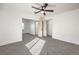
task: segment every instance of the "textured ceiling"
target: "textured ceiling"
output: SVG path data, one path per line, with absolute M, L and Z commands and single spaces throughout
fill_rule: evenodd
M 40 7 L 38 4 L 34 3 L 0 3 L 0 10 L 6 10 L 4 9 L 8 10 L 12 11 L 10 10 L 15 11 L 13 10 L 18 11 L 19 11 L 23 13 L 25 13 L 29 15 L 35 15 L 35 16 L 39 15 L 40 14 L 36 14 L 36 15 L 32 12 L 36 11 L 38 10 L 33 9 L 32 6 Z M 49 4 L 47 8 L 45 9 L 53 9 L 55 11 L 53 13 L 49 13 L 48 11 L 47 16 L 50 15 L 58 14 L 70 11 L 77 9 L 79 9 L 79 3 L 47 3 Z M 43 3 L 38 3 L 41 4 Z
M 56 14 L 59 13 L 60 13 L 73 10 L 75 9 L 79 9 L 79 3 L 47 3 L 49 4 L 47 8 L 48 9 L 53 9 Z M 11 4 L 6 3 L 4 4 L 0 3 L 0 9 L 3 8 L 12 8 L 10 10 L 14 8 L 14 9 L 18 9 L 24 11 L 25 12 L 32 13 L 32 12 L 37 10 L 34 9 L 30 7 L 32 6 L 41 7 L 39 5 L 32 3 L 9 3 Z M 38 3 L 41 4 L 43 3 Z
M 79 9 L 79 3 L 53 3 L 51 4 L 49 3 L 48 9 L 53 9 L 55 14 L 57 14 L 69 11 L 77 9 Z M 53 7 L 53 5 L 54 5 L 54 6 Z

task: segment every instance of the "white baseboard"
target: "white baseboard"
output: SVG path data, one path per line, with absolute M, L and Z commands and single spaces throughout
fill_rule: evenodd
M 0 46 L 2 46 L 14 43 L 22 41 L 22 39 L 19 40 L 15 41 L 17 40 L 12 41 L 2 42 L 1 41 Z

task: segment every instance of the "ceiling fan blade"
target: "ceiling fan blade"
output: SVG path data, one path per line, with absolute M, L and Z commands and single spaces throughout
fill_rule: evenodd
M 40 10 L 41 11 L 33 12 L 36 14 L 42 11 Z
M 54 10 L 45 10 L 43 11 L 50 12 L 54 12 Z
M 31 7 L 39 10 L 42 10 L 36 7 L 33 6 Z
M 44 7 L 45 9 L 48 5 L 46 2 L 44 5 Z

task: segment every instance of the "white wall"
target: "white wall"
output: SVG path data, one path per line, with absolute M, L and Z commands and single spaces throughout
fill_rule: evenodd
M 54 16 L 53 19 L 53 26 L 52 29 L 53 27 L 52 37 L 57 39 L 60 40 L 70 42 L 75 44 L 79 44 L 79 9 L 75 10 L 67 12 L 60 14 Z
M 35 34 L 35 23 L 32 21 L 30 24 L 30 34 L 36 35 Z
M 22 39 L 22 32 L 21 23 L 21 19 L 18 12 L 18 15 L 16 12 L 3 10 L 4 11 L 0 11 L 0 46 L 3 45 L 15 42 L 23 40 Z
M 22 21 L 24 24 L 24 28 L 23 33 L 27 33 L 35 35 L 35 24 L 33 20 L 25 19 L 22 20 Z
M 23 29 L 22 33 L 30 33 L 30 23 L 31 22 L 27 21 L 27 18 L 26 20 L 22 20 L 22 21 L 24 24 L 24 31 Z
M 52 29 L 53 23 L 53 19 L 49 19 L 49 21 L 47 21 L 47 34 L 51 36 L 52 36 L 52 32 L 53 28 Z
M 35 17 L 36 15 L 34 15 L 34 13 L 32 12 L 32 8 L 30 7 L 31 6 L 31 4 L 26 4 L 26 3 L 25 4 L 24 3 L 22 4 L 22 3 L 21 4 L 13 3 L 13 4 L 11 3 L 10 5 L 9 3 L 3 3 L 2 4 L 0 3 L 0 47 L 1 45 L 9 44 L 9 43 L 17 42 L 22 40 L 22 18 L 27 18 L 28 19 L 29 18 L 29 19 L 36 19 L 36 17 Z M 32 33 L 34 33 L 33 31 Z M 31 8 L 29 9 L 29 8 Z M 27 8 L 28 8 L 28 9 Z M 30 11 L 31 11 L 31 12 Z M 29 12 L 30 12 L 30 13 Z M 31 26 L 32 27 L 32 26 Z

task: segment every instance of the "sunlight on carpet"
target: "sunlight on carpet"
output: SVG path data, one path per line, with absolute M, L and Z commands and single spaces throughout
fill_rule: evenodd
M 42 50 L 42 48 L 43 48 L 46 41 L 42 39 L 35 37 L 37 38 L 35 38 L 30 42 L 25 45 L 29 50 L 32 55 L 39 55 Z

